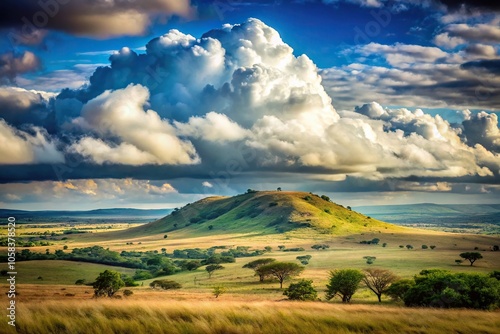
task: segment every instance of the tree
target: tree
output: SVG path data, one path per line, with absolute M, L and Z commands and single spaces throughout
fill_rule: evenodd
M 424 245 L 421 246 L 421 248 L 425 250 L 426 249 L 428 249 L 428 246 L 424 244 Z
M 209 230 L 213 230 L 214 226 L 213 225 L 209 225 L 208 228 Z
M 264 248 L 266 252 L 271 252 L 272 251 L 272 247 L 270 246 L 265 246 Z
M 278 248 L 280 250 L 284 250 L 285 248 L 285 246 L 283 245 L 279 245 Z
M 263 258 L 261 259 L 255 260 L 248 263 L 243 266 L 243 268 L 253 269 L 255 271 L 255 275 L 260 277 L 259 278 L 260 282 L 263 282 L 265 278 L 267 273 L 261 272 L 258 271 L 259 268 L 263 266 L 271 263 L 277 261 L 273 258 Z
M 391 271 L 382 269 L 373 268 L 369 268 L 364 270 L 365 275 L 363 279 L 363 283 L 374 293 L 375 293 L 377 297 L 379 302 L 381 302 L 381 296 L 397 278 Z
M 435 249 L 437 247 L 434 245 L 432 245 L 430 246 L 431 250 Z
M 283 188 L 279 187 L 278 186 L 277 191 L 282 191 L 282 189 Z
M 459 254 L 460 257 L 469 261 L 471 266 L 473 266 L 474 262 L 478 260 L 483 258 L 483 256 L 478 252 L 466 252 Z
M 216 299 L 217 298 L 223 294 L 227 291 L 226 287 L 225 287 L 222 285 L 218 285 L 214 287 L 213 288 L 213 293 Z
M 168 238 L 168 235 L 166 233 L 163 238 L 166 239 Z
M 219 270 L 221 270 L 225 268 L 221 265 L 217 264 L 211 264 L 206 266 L 205 270 L 209 273 L 208 274 L 210 279 L 214 271 Z
M 280 289 L 282 289 L 283 281 L 291 277 L 299 275 L 305 268 L 295 263 L 287 262 L 274 262 L 260 267 L 257 270 L 258 276 L 262 275 L 266 276 L 268 275 L 276 277 L 280 283 Z
M 299 300 L 303 301 L 310 300 L 317 300 L 317 292 L 312 285 L 312 280 L 305 280 L 303 279 L 298 282 L 292 284 L 284 291 L 283 295 L 287 296 L 291 300 Z
M 330 202 L 330 198 L 329 197 L 325 195 L 321 195 L 321 197 L 320 198 L 328 202 Z
M 350 302 L 352 296 L 358 288 L 360 283 L 364 276 L 359 270 L 353 269 L 344 269 L 340 270 L 335 270 L 330 272 L 329 284 L 327 284 L 327 293 L 326 297 L 328 301 L 333 298 L 337 295 L 342 298 L 342 302 L 346 303 Z
M 407 247 L 406 248 L 409 250 L 413 249 L 413 246 L 409 244 L 405 246 Z
M 94 295 L 97 297 L 105 296 L 112 297 L 119 289 L 125 285 L 121 277 L 120 273 L 110 270 L 105 270 L 104 272 L 100 273 L 93 284 L 94 291 Z

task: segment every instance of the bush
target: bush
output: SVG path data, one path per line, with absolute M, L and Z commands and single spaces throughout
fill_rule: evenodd
M 424 244 L 424 245 L 421 246 L 421 248 L 425 250 L 426 249 L 428 249 L 428 246 Z
M 123 291 L 123 295 L 127 297 L 131 296 L 132 294 L 133 296 L 133 291 L 127 289 Z
M 415 285 L 415 284 L 414 280 L 408 279 L 403 279 L 395 282 L 391 284 L 384 294 L 386 294 L 391 297 L 394 301 L 401 301 L 403 300 L 405 295 L 409 289 Z
M 150 283 L 150 287 L 154 289 L 159 288 L 165 290 L 175 289 L 179 289 L 183 286 L 179 283 L 175 281 L 171 280 L 154 280 L 154 281 Z
M 75 281 L 75 285 L 84 285 L 85 283 L 85 279 L 79 279 Z
M 290 248 L 282 250 L 285 252 L 296 252 L 305 251 L 305 249 L 301 247 L 297 247 L 295 248 Z
M 328 202 L 330 202 L 330 198 L 329 197 L 325 195 L 321 195 L 321 197 L 320 198 Z
M 437 247 L 434 245 L 432 245 L 430 246 L 431 250 L 435 249 Z
M 316 244 L 311 246 L 312 249 L 320 250 L 324 250 L 329 248 L 329 245 L 325 244 Z
M 296 283 L 291 284 L 284 292 L 283 295 L 287 296 L 291 300 L 303 300 L 301 301 L 310 300 L 317 300 L 317 292 L 312 285 L 312 280 L 305 280 L 303 279 Z
M 493 309 L 500 306 L 500 282 L 496 279 L 483 274 L 456 273 L 452 273 L 442 270 L 424 270 L 419 275 L 414 277 L 415 283 L 404 295 L 404 299 L 405 305 L 415 307 L 427 306 L 428 307 L 453 308 Z

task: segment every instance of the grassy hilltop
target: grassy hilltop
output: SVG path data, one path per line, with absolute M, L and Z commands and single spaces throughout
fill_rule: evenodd
M 344 235 L 367 232 L 387 231 L 386 232 L 402 231 L 404 228 L 374 219 L 327 200 L 316 195 L 304 192 L 261 191 L 252 192 L 232 197 L 209 197 L 183 207 L 167 216 L 152 223 L 119 233 L 134 235 L 147 235 L 177 231 L 181 231 L 192 236 L 211 234 L 243 233 L 264 234 L 270 234 L 281 233 L 299 229 L 309 229 L 323 234 Z

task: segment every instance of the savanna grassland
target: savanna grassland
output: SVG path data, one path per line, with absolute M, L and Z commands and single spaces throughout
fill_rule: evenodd
M 384 295 L 380 305 L 375 295 L 363 286 L 353 296 L 351 305 L 342 305 L 337 298 L 325 303 L 326 286 L 330 270 L 345 268 L 363 269 L 370 267 L 388 269 L 401 278 L 410 278 L 424 269 L 445 269 L 453 272 L 486 273 L 500 269 L 500 254 L 489 250 L 491 246 L 500 244 L 500 237 L 475 234 L 457 234 L 401 227 L 376 220 L 311 194 L 294 192 L 258 192 L 227 198 L 219 197 L 209 198 L 176 210 L 170 215 L 151 224 L 128 226 L 125 222 L 109 231 L 101 229 L 96 233 L 61 234 L 52 238 L 49 246 L 28 247 L 33 252 L 70 252 L 76 248 L 99 246 L 118 252 L 131 251 L 166 253 L 191 248 L 207 249 L 215 246 L 227 249 L 243 246 L 258 250 L 270 247 L 262 255 L 236 258 L 234 263 L 223 263 L 224 269 L 216 271 L 210 279 L 204 267 L 167 276 L 138 280 L 138 287 L 126 287 L 134 293 L 126 298 L 119 290 L 120 299 L 108 298 L 92 299 L 92 286 L 75 285 L 76 279 L 91 282 L 107 268 L 132 276 L 135 269 L 74 261 L 42 260 L 18 262 L 17 289 L 17 332 L 22 333 L 494 333 L 500 332 L 500 311 L 449 310 L 408 308 Z M 246 263 L 261 258 L 273 258 L 279 261 L 300 263 L 295 257 L 305 255 L 312 256 L 301 275 L 285 282 L 284 287 L 302 278 L 312 280 L 321 302 L 288 302 L 276 280 L 260 282 L 252 270 L 243 268 Z M 180 290 L 162 291 L 149 289 L 149 284 L 157 278 L 174 280 L 183 285 Z M 478 250 L 484 256 L 471 267 L 466 261 L 458 266 L 459 253 Z M 17 230 L 25 237 L 44 230 L 32 226 Z M 216 299 L 212 293 L 213 286 L 226 287 L 227 292 Z M 318 250 L 310 248 L 315 244 L 329 245 L 328 249 Z M 9 333 L 10 328 L 2 321 L 0 331 Z M 372 264 L 366 264 L 366 255 L 376 258 Z M 285 249 L 300 248 L 305 250 L 285 252 L 279 246 Z M 360 243 L 377 238 L 378 244 Z M 3 284 L 0 291 L 3 295 L 8 288 Z M 436 247 L 423 249 L 422 245 Z
M 22 303 L 19 308 L 18 333 L 163 333 L 167 334 L 188 333 L 212 334 L 221 333 L 295 333 L 299 334 L 320 333 L 466 333 L 497 333 L 500 328 L 500 318 L 498 312 L 485 312 L 465 310 L 415 309 L 370 305 L 343 305 L 313 302 L 280 302 L 258 301 L 253 302 L 226 300 L 209 301 L 203 300 L 177 301 L 168 294 L 164 294 L 162 299 L 150 299 L 66 301 L 46 301 L 38 303 Z M 0 329 L 3 333 L 15 333 L 2 322 Z

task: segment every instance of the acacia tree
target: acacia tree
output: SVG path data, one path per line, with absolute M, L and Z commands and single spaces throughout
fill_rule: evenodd
M 225 268 L 221 265 L 217 264 L 209 264 L 211 265 L 207 265 L 206 270 L 208 273 L 210 279 L 214 271 L 219 270 L 221 270 Z
M 270 275 L 276 277 L 280 283 L 280 289 L 282 289 L 283 281 L 293 276 L 299 275 L 304 269 L 304 267 L 299 265 L 295 263 L 287 262 L 274 262 L 260 267 L 257 270 L 258 275 L 266 275 L 264 276 Z
M 243 266 L 243 268 L 247 268 L 252 269 L 255 271 L 255 275 L 259 276 L 260 283 L 261 282 L 263 282 L 267 274 L 263 272 L 259 272 L 258 269 L 263 266 L 271 263 L 277 261 L 273 258 L 263 258 L 261 259 L 255 260 L 248 263 Z
M 381 296 L 397 278 L 391 271 L 382 269 L 373 268 L 369 268 L 364 270 L 365 276 L 364 274 L 363 282 L 372 292 L 376 294 L 379 302 L 381 302 Z
M 483 256 L 478 252 L 465 252 L 460 254 L 459 255 L 459 256 L 469 261 L 471 266 L 473 266 L 473 263 L 478 260 L 483 258 Z
M 337 295 L 342 298 L 342 302 L 346 303 L 350 302 L 352 296 L 358 288 L 360 283 L 364 276 L 359 270 L 353 269 L 344 269 L 340 270 L 335 270 L 330 272 L 329 284 L 327 284 L 327 293 L 326 297 L 328 301 Z
M 120 273 L 115 271 L 107 270 L 103 271 L 105 272 L 100 273 L 93 284 L 94 292 L 95 297 L 105 296 L 112 297 L 121 287 L 126 286 L 122 279 Z

